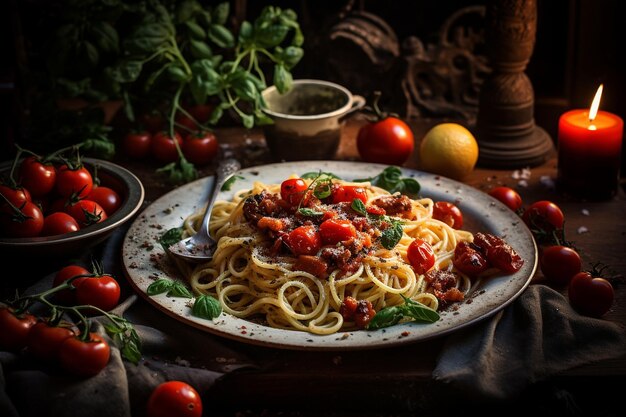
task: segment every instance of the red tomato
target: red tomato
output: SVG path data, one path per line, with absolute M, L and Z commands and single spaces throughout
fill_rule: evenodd
M 164 119 L 160 112 L 156 111 L 151 111 L 153 112 L 148 112 L 141 114 L 139 119 L 140 123 L 147 131 L 151 133 L 155 133 L 163 129 L 165 125 Z
M 496 268 L 508 273 L 513 273 L 519 270 L 524 263 L 520 256 L 515 252 L 511 246 L 507 244 L 504 240 L 494 235 L 477 232 L 474 236 L 473 246 L 474 245 L 480 248 L 490 264 Z
M 6 204 L 0 207 L 0 229 L 5 236 L 20 238 L 34 237 L 39 235 L 43 229 L 44 221 L 43 213 L 37 205 L 31 202 L 26 202 L 20 209 L 21 214 L 17 213 L 14 208 Z
M 29 191 L 25 188 L 21 187 L 14 188 L 10 186 L 4 184 L 0 184 L 0 193 L 12 204 L 19 209 L 25 202 L 31 202 L 32 198 Z M 0 199 L 0 205 L 4 203 L 4 200 Z
M 571 279 L 568 289 L 568 294 L 570 303 L 576 310 L 585 315 L 598 318 L 604 315 L 612 307 L 614 296 L 614 290 L 612 284 L 604 278 L 598 277 L 593 277 L 589 272 L 580 272 Z
M 543 200 L 531 204 L 524 212 L 522 218 L 527 225 L 533 232 L 537 231 L 551 233 L 552 231 L 562 229 L 564 221 L 564 216 L 560 208 L 552 202 Z
M 194 132 L 201 127 L 191 118 L 185 114 L 180 112 L 175 116 L 176 131 L 182 134 Z
M 28 313 L 24 313 L 16 315 L 12 309 L 4 307 L 6 308 L 0 308 L 0 346 L 3 350 L 16 351 L 20 350 L 26 346 L 28 334 L 33 326 L 37 323 L 36 317 Z
M 409 246 L 407 250 L 407 257 L 415 272 L 420 275 L 425 273 L 433 267 L 435 263 L 435 255 L 430 243 L 418 238 L 413 241 Z
M 90 333 L 88 341 L 84 341 L 79 337 L 71 337 L 64 340 L 61 345 L 58 354 L 59 360 L 64 369 L 78 376 L 87 377 L 95 375 L 105 368 L 108 363 L 110 355 L 110 348 L 107 342 L 101 336 L 96 333 Z
M 315 255 L 321 248 L 321 240 L 320 235 L 316 230 L 314 226 L 300 226 L 289 233 L 286 239 L 287 245 L 295 255 Z
M 477 251 L 470 243 L 462 241 L 458 243 L 455 249 L 453 260 L 453 265 L 460 271 L 471 277 L 475 277 L 486 270 L 489 266 L 488 262 L 481 252 Z
M 356 237 L 356 229 L 350 220 L 344 220 L 330 219 L 321 223 L 319 232 L 323 244 L 328 245 L 334 245 L 338 243 L 352 239 Z
M 122 143 L 124 151 L 129 157 L 138 159 L 146 157 L 150 152 L 152 137 L 150 133 L 146 131 L 140 132 L 130 132 L 126 134 L 124 138 Z
M 218 155 L 219 145 L 216 137 L 213 132 L 203 131 L 205 132 L 197 132 L 187 135 L 182 146 L 182 152 L 186 159 L 190 162 L 197 165 L 207 165 Z
M 202 124 L 205 124 L 209 119 L 214 110 L 214 106 L 210 104 L 196 104 L 186 108 L 187 112 L 197 121 Z
M 78 223 L 81 228 L 89 226 L 93 224 L 99 223 L 107 219 L 107 215 L 103 208 L 96 202 L 89 200 L 81 200 L 66 207 L 65 211 L 73 217 Z
M 518 211 L 522 206 L 522 199 L 518 192 L 513 189 L 509 187 L 502 186 L 500 187 L 496 187 L 489 191 L 489 195 L 495 198 L 501 202 L 513 211 Z
M 283 200 L 287 202 L 291 205 L 296 207 L 303 200 L 304 194 L 308 187 L 304 180 L 300 178 L 292 178 L 286 180 L 281 183 L 281 189 L 280 193 Z
M 56 168 L 51 164 L 44 164 L 38 158 L 31 156 L 24 159 L 20 165 L 20 179 L 19 183 L 25 188 L 28 189 L 32 197 L 41 197 L 47 195 L 54 189 L 56 180 Z
M 391 165 L 401 165 L 405 163 L 413 152 L 415 142 L 413 134 L 410 128 L 406 123 L 399 119 L 394 117 L 388 117 L 377 122 L 367 124 L 360 128 L 357 137 L 357 148 L 362 160 L 368 162 L 372 162 Z
M 40 234 L 42 236 L 51 236 L 74 232 L 79 230 L 80 228 L 76 220 L 70 215 L 64 212 L 59 211 L 50 214 L 44 218 L 43 228 Z
M 183 143 L 181 136 L 176 131 L 173 138 L 166 132 L 162 131 L 155 134 L 152 139 L 151 148 L 151 152 L 155 159 L 161 162 L 173 162 L 178 160 L 179 156 L 176 144 L 177 142 L 179 147 L 181 147 Z
M 173 416 L 188 417 L 201 417 L 203 408 L 201 398 L 197 391 L 190 385 L 181 381 L 169 381 L 161 384 L 156 387 L 149 398 L 146 409 L 146 417 L 169 417 Z
M 452 203 L 440 201 L 435 203 L 433 209 L 433 218 L 442 222 L 455 229 L 461 229 L 463 225 L 463 216 L 461 210 L 457 206 Z
M 337 204 L 343 202 L 351 202 L 355 199 L 360 199 L 365 205 L 368 199 L 366 191 L 364 187 L 358 186 L 354 186 L 334 185 L 332 189 L 332 204 Z
M 548 281 L 553 284 L 559 286 L 564 286 L 568 284 L 574 275 L 578 274 L 581 270 L 581 259 L 579 255 L 574 249 L 560 245 L 556 245 L 545 248 L 542 252 L 540 259 L 540 267 L 543 274 Z
M 90 275 L 90 271 L 79 265 L 69 265 L 60 269 L 56 274 L 53 281 L 53 287 L 56 287 L 64 283 L 70 279 L 80 275 Z M 76 296 L 74 290 L 66 289 L 55 293 L 56 300 L 65 305 L 76 305 Z M 71 283 L 75 288 L 84 278 L 77 278 Z
M 39 322 L 32 327 L 28 335 L 26 347 L 31 354 L 40 359 L 46 361 L 51 361 L 56 359 L 61 345 L 66 339 L 76 335 L 73 330 L 64 326 L 51 326 L 47 323 L 43 322 Z
M 84 305 L 91 305 L 105 311 L 109 311 L 116 307 L 120 298 L 120 287 L 117 281 L 110 275 L 99 276 L 82 279 L 78 282 L 72 283 L 76 288 L 75 292 L 77 304 Z
M 91 174 L 84 166 L 74 169 L 72 169 L 66 165 L 62 165 L 57 171 L 56 190 L 57 194 L 67 198 L 75 195 L 78 198 L 85 198 L 91 191 L 93 187 L 93 179 Z
M 112 215 L 121 205 L 122 199 L 118 193 L 110 187 L 102 186 L 94 186 L 91 192 L 86 198 L 99 204 L 104 210 L 107 215 L 108 216 Z

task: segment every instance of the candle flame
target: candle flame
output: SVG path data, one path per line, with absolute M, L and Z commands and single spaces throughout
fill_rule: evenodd
M 589 122 L 593 122 L 597 115 L 603 89 L 603 84 L 601 84 L 598 89 L 592 102 L 589 113 Z

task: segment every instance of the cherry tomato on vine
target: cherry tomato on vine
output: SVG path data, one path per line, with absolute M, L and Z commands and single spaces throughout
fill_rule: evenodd
M 433 267 L 435 263 L 435 255 L 431 245 L 427 242 L 418 238 L 413 241 L 409 246 L 407 250 L 407 257 L 415 272 L 420 275 L 425 273 Z
M 200 126 L 191 118 L 187 115 L 181 112 L 178 112 L 175 118 L 175 122 L 176 126 L 175 127 L 176 131 L 183 135 L 187 133 L 196 131 Z
M 99 204 L 109 217 L 111 215 L 121 206 L 122 198 L 116 191 L 109 187 L 105 186 L 94 186 L 92 190 L 86 198 Z
M 82 341 L 81 336 L 71 337 L 66 339 L 61 343 L 58 354 L 60 363 L 65 370 L 79 376 L 86 377 L 95 375 L 105 368 L 108 363 L 110 356 L 110 349 L 109 345 L 101 336 L 96 333 L 90 333 L 88 341 Z
M 555 245 L 543 249 L 540 259 L 540 268 L 545 278 L 551 283 L 558 286 L 564 286 L 568 284 L 573 277 L 581 271 L 581 259 L 578 253 L 573 249 L 565 246 Z
M 20 165 L 19 175 L 20 179 L 19 182 L 24 188 L 28 189 L 32 197 L 42 197 L 50 193 L 55 187 L 57 172 L 54 166 L 48 163 L 42 163 L 41 160 L 33 156 L 31 156 L 24 159 Z
M 188 417 L 201 417 L 203 408 L 201 398 L 197 391 L 190 385 L 181 381 L 168 381 L 157 386 L 150 395 L 147 405 L 146 412 L 146 417 L 169 417 L 173 416 Z
M 334 185 L 332 189 L 332 204 L 337 204 L 343 202 L 351 202 L 355 199 L 360 199 L 365 205 L 367 202 L 367 193 L 364 187 L 359 186 L 339 185 Z
M 55 275 L 53 282 L 53 287 L 57 287 L 70 279 L 80 275 L 89 275 L 90 271 L 79 265 L 67 265 L 59 270 Z M 67 289 L 55 293 L 56 299 L 61 303 L 67 305 L 72 305 L 76 304 L 76 296 L 74 290 Z M 75 288 L 84 278 L 77 278 L 71 283 Z
M 381 120 L 361 126 L 357 135 L 357 148 L 362 160 L 366 162 L 371 162 L 392 165 L 401 165 L 405 163 L 413 152 L 415 143 L 414 136 L 409 126 L 403 121 L 395 117 L 387 117 Z
M 12 207 L 7 204 L 0 206 L 0 230 L 4 236 L 19 238 L 32 237 L 38 236 L 43 228 L 44 222 L 44 217 L 40 208 L 35 204 L 31 202 L 27 202 L 19 209 L 19 213 Z
M 37 323 L 36 317 L 28 313 L 24 313 L 16 314 L 13 309 L 5 307 L 0 309 L 0 346 L 3 350 L 16 351 L 20 350 L 26 346 L 28 334 L 33 326 Z
M 183 142 L 182 149 L 183 154 L 188 161 L 197 165 L 205 165 L 210 163 L 218 154 L 219 146 L 216 136 L 213 132 L 205 131 L 201 132 L 196 132 L 188 134 Z
M 580 272 L 571 279 L 568 289 L 569 300 L 572 307 L 582 314 L 598 318 L 604 315 L 612 307 L 614 296 L 614 290 L 612 284 L 606 279 L 599 277 L 594 277 L 590 272 Z
M 489 268 L 489 263 L 483 254 L 477 250 L 468 242 L 463 241 L 458 243 L 454 251 L 453 264 L 458 270 L 473 278 L 477 276 Z
M 126 134 L 123 140 L 122 145 L 124 151 L 129 157 L 138 159 L 146 157 L 150 152 L 152 136 L 149 132 L 145 131 L 139 132 L 130 132 Z
M 40 359 L 46 361 L 51 361 L 56 359 L 62 343 L 68 338 L 75 336 L 74 330 L 66 326 L 52 326 L 44 322 L 37 322 L 31 329 L 28 335 L 26 347 L 31 354 Z
M 15 188 L 4 184 L 0 184 L 0 193 L 13 205 L 18 208 L 22 206 L 26 202 L 33 201 L 30 193 L 26 188 L 20 187 Z M 0 206 L 6 202 L 0 198 Z
M 108 218 L 107 214 L 103 208 L 96 202 L 89 200 L 79 200 L 79 201 L 66 207 L 65 212 L 72 216 L 77 222 L 82 229 L 93 224 L 100 223 Z
M 287 245 L 295 255 L 315 255 L 321 248 L 321 238 L 314 226 L 300 226 L 289 233 L 286 239 Z
M 433 218 L 442 222 L 455 229 L 460 229 L 463 225 L 463 216 L 461 210 L 457 206 L 449 202 L 439 201 L 435 203 L 433 209 Z
M 162 115 L 157 111 L 153 111 L 151 112 L 146 112 L 141 114 L 139 118 L 140 123 L 147 131 L 151 133 L 155 133 L 163 129 L 165 125 L 165 121 Z
M 102 275 L 98 276 L 86 278 L 74 283 L 76 299 L 77 304 L 84 305 L 91 305 L 105 311 L 109 311 L 116 307 L 120 298 L 120 287 L 117 281 L 111 275 Z
M 350 220 L 330 219 L 320 224 L 319 233 L 323 244 L 328 245 L 334 245 L 338 243 L 352 239 L 356 237 L 356 229 Z
M 57 171 L 56 190 L 57 194 L 63 197 L 75 196 L 78 198 L 85 198 L 91 191 L 93 187 L 93 178 L 90 172 L 83 166 L 76 168 L 72 168 L 67 165 L 61 165 Z
M 186 107 L 187 112 L 197 121 L 202 124 L 205 124 L 209 120 L 211 115 L 213 112 L 215 106 L 211 104 L 197 104 Z
M 541 231 L 549 233 L 563 228 L 564 216 L 560 208 L 554 203 L 550 201 L 543 200 L 532 203 L 525 211 L 522 216 L 523 219 L 530 229 L 534 231 Z
M 297 206 L 302 200 L 305 204 L 307 202 L 303 201 L 304 193 L 307 189 L 308 186 L 304 180 L 300 178 L 292 178 L 286 180 L 281 183 L 281 189 L 280 193 L 283 200 L 287 202 L 292 206 Z
M 61 211 L 56 211 L 44 217 L 43 227 L 40 233 L 41 236 L 48 236 L 59 235 L 78 231 L 80 227 L 77 221 L 70 215 Z
M 161 162 L 173 162 L 178 160 L 179 155 L 175 144 L 178 143 L 179 147 L 182 146 L 183 142 L 181 137 L 178 133 L 174 132 L 174 138 L 171 137 L 170 134 L 164 131 L 160 131 L 153 136 L 151 146 L 151 152 L 155 159 Z
M 496 187 L 489 191 L 489 195 L 495 198 L 501 202 L 513 211 L 517 211 L 521 208 L 523 203 L 521 197 L 518 192 L 509 187 L 501 186 L 500 187 Z

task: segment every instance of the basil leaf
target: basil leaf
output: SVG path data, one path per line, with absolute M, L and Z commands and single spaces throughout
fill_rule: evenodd
M 403 230 L 401 222 L 396 221 L 392 221 L 392 225 L 388 228 L 383 231 L 381 237 L 381 243 L 386 249 L 390 250 L 394 248 L 403 236 Z
M 242 176 L 238 175 L 234 175 L 225 181 L 221 188 L 221 191 L 230 191 L 232 187 L 233 184 L 239 179 L 246 179 Z
M 367 326 L 367 330 L 374 330 L 395 325 L 403 318 L 403 314 L 401 308 L 398 306 L 390 306 L 392 307 L 387 307 L 377 312 Z
M 191 36 L 196 39 L 201 40 L 205 39 L 207 35 L 206 34 L 205 30 L 198 24 L 194 21 L 190 20 L 188 20 L 184 22 Z
M 421 187 L 418 181 L 412 178 L 405 178 L 401 181 L 404 183 L 405 189 L 408 192 L 405 194 L 410 195 L 416 196 L 420 193 Z
M 420 185 L 417 180 L 407 177 L 402 177 L 402 172 L 400 168 L 395 166 L 389 166 L 382 171 L 379 175 L 373 177 L 353 180 L 356 182 L 364 182 L 368 181 L 373 185 L 384 189 L 393 194 L 397 192 L 413 197 L 417 197 L 420 190 Z
M 132 340 L 122 340 L 121 343 L 122 343 L 121 352 L 122 356 L 126 359 L 132 363 L 136 365 L 138 364 L 142 356 L 139 348 L 136 343 Z
M 285 65 L 279 64 L 275 64 L 274 71 L 273 82 L 279 92 L 279 93 L 283 94 L 290 90 L 293 80 L 292 75 L 286 67 Z
M 159 242 L 163 248 L 167 252 L 170 246 L 178 242 L 182 239 L 183 230 L 182 226 L 177 228 L 172 228 L 167 231 L 160 237 Z
M 172 286 L 170 290 L 167 292 L 167 296 L 174 297 L 194 298 L 192 294 L 186 286 L 182 282 L 178 281 L 174 281 Z
M 313 217 L 319 216 L 323 216 L 325 214 L 322 212 L 315 211 L 309 208 L 300 208 L 298 211 L 301 215 Z
M 174 281 L 167 279 L 158 279 L 149 285 L 146 291 L 147 294 L 151 296 L 167 292 L 173 287 Z
M 341 178 L 332 173 L 319 171 L 317 172 L 308 172 L 301 175 L 300 178 L 305 179 L 315 179 L 319 177 L 324 177 L 332 179 L 336 179 L 340 180 Z
M 354 211 L 365 216 L 367 216 L 366 206 L 365 205 L 362 201 L 362 200 L 355 198 L 352 202 L 351 207 Z
M 217 318 L 221 314 L 222 310 L 221 304 L 216 299 L 209 295 L 201 295 L 196 298 L 191 313 L 197 317 L 211 320 Z
M 212 24 L 209 29 L 208 36 L 211 41 L 221 48 L 231 48 L 235 45 L 235 40 L 233 34 L 224 26 L 220 24 Z
M 212 14 L 213 21 L 218 24 L 222 25 L 226 24 L 228 18 L 229 12 L 229 8 L 230 6 L 228 2 L 224 2 L 217 5 L 213 11 Z
M 438 321 L 440 317 L 438 313 L 434 310 L 418 302 L 403 296 L 402 296 L 406 303 L 400 307 L 404 315 L 412 318 L 416 321 L 431 323 Z
M 316 186 L 314 190 L 314 194 L 318 199 L 322 200 L 328 197 L 332 194 L 332 183 L 329 181 L 324 181 L 326 182 L 318 183 Z

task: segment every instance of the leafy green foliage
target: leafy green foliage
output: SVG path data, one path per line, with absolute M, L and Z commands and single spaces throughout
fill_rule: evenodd
M 196 299 L 193 305 L 192 310 L 192 315 L 197 317 L 211 320 L 216 318 L 222 313 L 222 308 L 219 301 L 209 295 L 199 295 Z
M 382 232 L 381 239 L 381 243 L 386 249 L 390 250 L 395 247 L 402 237 L 403 233 L 402 223 L 400 221 L 389 219 L 386 220 L 391 222 L 391 226 L 387 228 Z
M 384 308 L 376 313 L 368 325 L 368 330 L 373 330 L 391 326 L 397 324 L 403 319 L 408 318 L 414 321 L 426 323 L 433 323 L 439 320 L 440 316 L 436 311 L 418 302 L 403 296 L 404 304 L 397 306 L 392 306 Z
M 183 231 L 183 227 L 178 227 L 176 228 L 172 228 L 167 231 L 160 237 L 159 242 L 164 250 L 164 251 L 168 251 L 170 246 L 178 242 L 182 239 Z
M 378 176 L 362 179 L 356 179 L 355 182 L 364 182 L 369 181 L 373 185 L 384 189 L 388 191 L 392 194 L 398 192 L 414 198 L 417 197 L 420 190 L 420 184 L 415 179 L 407 177 L 402 177 L 402 172 L 400 168 L 393 166 L 386 167 Z

